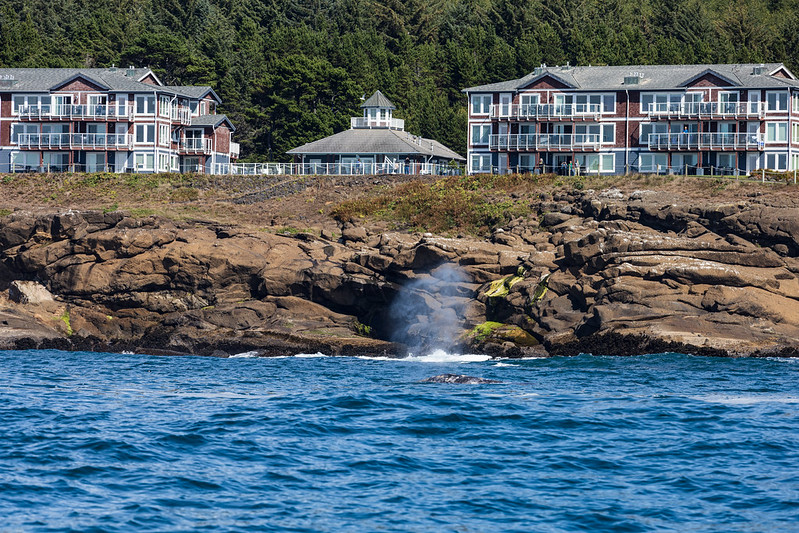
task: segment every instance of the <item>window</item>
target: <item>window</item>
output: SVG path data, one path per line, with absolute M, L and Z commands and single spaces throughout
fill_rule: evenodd
M 611 172 L 615 171 L 615 154 L 603 154 L 600 156 L 601 160 L 601 171 L 606 172 Z
M 794 113 L 799 113 L 799 93 L 794 93 L 792 97 L 792 109 Z
M 51 100 L 50 95 L 13 95 L 12 100 L 13 105 L 12 114 L 19 115 L 21 110 L 23 114 L 49 114 Z
M 154 161 L 154 155 L 150 153 L 146 154 L 137 153 L 135 156 L 135 170 L 152 170 Z
M 136 105 L 136 114 L 155 114 L 155 96 L 149 95 L 136 95 L 135 99 Z
M 641 110 L 645 113 L 664 113 L 670 111 L 674 111 L 678 110 L 682 99 L 682 93 L 641 93 Z
M 159 115 L 163 117 L 170 117 L 170 97 L 166 96 L 161 96 L 159 99 Z
M 491 154 L 472 154 L 472 158 L 471 160 L 472 166 L 471 170 L 473 173 L 480 172 L 491 172 Z
M 31 152 L 25 151 L 23 152 L 18 152 L 13 154 L 11 160 L 13 167 L 12 171 L 24 171 L 39 170 L 41 157 L 41 152 Z
M 485 114 L 489 114 L 492 101 L 492 95 L 471 95 L 471 113 L 474 115 Z
M 472 134 L 471 145 L 488 145 L 490 137 L 491 129 L 491 125 L 472 125 Z
M 136 126 L 136 143 L 155 143 L 155 125 L 146 125 L 140 124 Z
M 540 101 L 540 94 L 521 94 L 520 97 L 520 116 L 536 116 L 537 114 L 538 105 Z
M 799 123 L 794 123 L 792 126 L 792 142 L 797 143 L 799 143 Z
M 645 153 L 640 155 L 639 168 L 639 172 L 650 172 L 657 173 L 666 171 L 668 166 L 668 155 L 664 153 L 650 154 Z
M 791 170 L 799 170 L 799 154 L 793 154 L 792 157 L 792 166 Z
M 766 129 L 765 142 L 780 143 L 787 142 L 787 123 L 783 122 L 766 122 Z
M 649 144 L 650 134 L 664 134 L 668 133 L 668 124 L 658 122 L 660 123 L 642 123 L 640 127 L 639 144 L 645 145 Z
M 780 91 L 766 91 L 766 110 L 769 112 L 784 112 L 788 110 L 788 93 Z
M 602 108 L 602 113 L 607 114 L 612 114 L 616 112 L 616 94 L 605 94 L 602 98 L 603 107 Z
M 38 134 L 38 125 L 34 124 L 21 124 L 17 123 L 11 125 L 11 144 L 17 144 L 19 140 L 19 135 L 23 133 L 23 143 L 26 144 L 34 143 L 36 139 L 36 134 Z
M 179 157 L 176 155 L 172 155 L 171 158 L 171 170 L 174 172 L 179 172 L 180 168 L 179 167 Z
M 766 153 L 766 168 L 768 169 L 782 171 L 787 170 L 788 155 L 784 153 L 779 154 L 771 153 Z
M 171 141 L 170 130 L 170 126 L 162 124 L 159 127 L 159 144 L 162 146 L 169 146 Z
M 191 115 L 197 116 L 199 107 L 199 103 L 196 101 L 191 101 L 190 104 Z
M 158 156 L 158 170 L 161 171 L 168 172 L 169 170 L 170 158 L 169 154 L 159 153 Z

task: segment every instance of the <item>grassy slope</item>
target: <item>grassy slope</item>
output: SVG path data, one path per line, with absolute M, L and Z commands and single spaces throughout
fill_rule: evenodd
M 790 201 L 799 196 L 799 188 L 793 186 L 674 176 L 565 177 L 550 175 L 486 175 L 420 179 L 396 184 L 393 177 L 226 177 L 214 177 L 168 174 L 16 174 L 0 176 L 0 213 L 6 214 L 15 209 L 69 209 L 125 210 L 136 216 L 160 215 L 178 220 L 197 219 L 259 227 L 323 228 L 336 229 L 337 222 L 356 221 L 390 229 L 485 235 L 494 227 L 501 226 L 515 218 L 528 216 L 543 194 L 614 187 L 624 190 L 648 189 L 699 201 L 732 201 L 746 198 L 753 194 L 774 196 L 776 201 Z M 300 192 L 243 205 L 233 201 L 247 194 L 297 179 L 306 180 Z

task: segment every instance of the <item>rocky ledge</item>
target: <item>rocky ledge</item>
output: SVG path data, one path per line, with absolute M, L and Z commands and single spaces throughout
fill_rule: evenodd
M 638 354 L 673 350 L 708 355 L 794 355 L 799 345 L 799 212 L 791 203 L 779 204 L 754 196 L 732 203 L 676 202 L 656 192 L 605 190 L 544 195 L 530 204 L 530 215 L 494 232 L 490 239 L 446 238 L 428 234 L 380 233 L 346 222 L 336 238 L 327 232 L 280 234 L 198 221 L 181 223 L 159 218 L 136 219 L 119 212 L 12 213 L 0 220 L 0 348 L 51 348 L 226 355 L 250 351 L 266 356 L 313 352 L 348 355 L 404 355 L 413 345 L 425 349 L 436 345 L 504 355 Z

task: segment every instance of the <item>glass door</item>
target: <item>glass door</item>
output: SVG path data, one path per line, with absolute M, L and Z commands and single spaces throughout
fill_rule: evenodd
M 59 116 L 71 116 L 72 95 L 55 95 L 54 98 L 55 103 L 54 106 L 54 115 Z

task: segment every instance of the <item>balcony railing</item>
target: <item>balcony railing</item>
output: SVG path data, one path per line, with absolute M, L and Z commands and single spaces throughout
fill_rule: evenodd
M 404 120 L 395 118 L 385 118 L 383 119 L 367 117 L 351 117 L 351 128 L 356 129 L 366 129 L 379 128 L 386 129 L 404 130 Z
M 758 151 L 763 149 L 764 145 L 762 135 L 753 133 L 657 133 L 648 135 L 648 145 L 651 151 L 710 150 L 737 150 Z
M 37 106 L 21 106 L 18 110 L 19 120 L 80 120 L 103 121 L 116 121 L 121 120 L 130 121 L 137 115 L 134 104 L 122 105 L 87 105 L 46 104 Z M 179 120 L 181 124 L 187 125 L 191 123 L 191 111 L 187 108 L 179 107 L 172 115 L 172 120 Z M 152 112 L 145 116 L 152 117 Z
M 602 106 L 599 104 L 495 104 L 491 106 L 490 113 L 491 118 L 498 119 L 533 120 L 546 120 L 570 118 L 596 119 L 602 114 Z
M 599 150 L 601 143 L 601 136 L 597 134 L 491 134 L 489 145 L 490 150 L 513 151 L 544 151 Z
M 212 153 L 212 140 L 207 138 L 191 138 L 189 139 L 183 139 L 180 144 L 180 148 L 181 152 L 190 153 L 199 153 L 208 154 Z
M 412 162 L 408 163 L 400 162 L 388 162 L 378 163 L 370 162 L 334 163 L 244 163 L 216 164 L 212 170 L 213 174 L 248 175 L 361 175 L 384 174 L 428 175 L 460 175 L 463 169 L 458 165 Z
M 762 102 L 689 102 L 687 103 L 650 103 L 644 112 L 653 118 L 705 118 L 710 119 L 715 118 L 728 119 L 739 118 L 758 118 L 764 115 L 764 106 Z
M 20 149 L 54 150 L 115 149 L 132 149 L 132 136 L 128 134 L 82 133 L 53 133 L 49 134 L 18 134 L 17 143 Z

